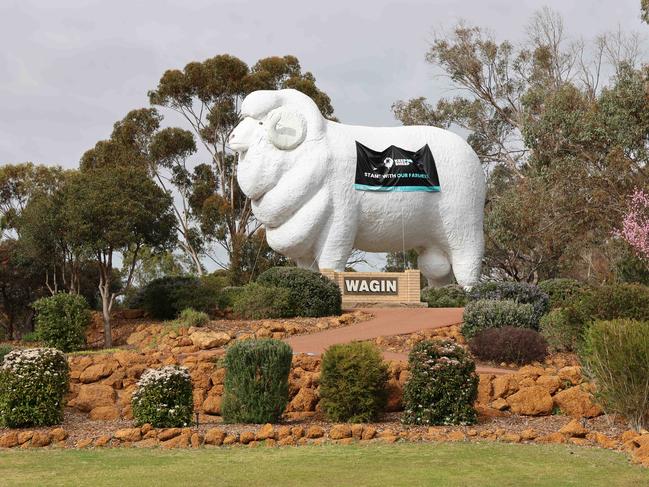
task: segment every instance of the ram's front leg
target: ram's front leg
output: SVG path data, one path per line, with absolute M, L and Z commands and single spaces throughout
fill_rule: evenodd
M 333 218 L 329 223 L 325 232 L 323 232 L 322 237 L 319 243 L 319 248 L 317 260 L 318 267 L 321 269 L 332 269 L 336 271 L 341 272 L 345 270 L 349 257 L 353 250 L 353 245 L 356 237 L 357 221 L 354 211 L 354 215 L 348 215 L 344 218 Z

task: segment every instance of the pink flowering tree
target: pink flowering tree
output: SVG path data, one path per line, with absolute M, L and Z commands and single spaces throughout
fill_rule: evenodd
M 642 259 L 649 263 L 649 195 L 642 190 L 636 190 L 631 196 L 629 200 L 629 205 L 622 223 L 622 228 L 618 233 L 635 251 Z

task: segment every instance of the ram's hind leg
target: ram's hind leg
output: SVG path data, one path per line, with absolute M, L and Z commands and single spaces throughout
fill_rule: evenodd
M 427 278 L 429 287 L 440 287 L 452 283 L 451 263 L 446 253 L 439 249 L 434 247 L 429 247 L 420 252 L 418 256 L 418 267 L 422 274 Z

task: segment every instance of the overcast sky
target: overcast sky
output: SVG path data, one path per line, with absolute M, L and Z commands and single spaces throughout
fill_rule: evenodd
M 326 0 L 321 2 L 190 0 L 0 0 L 0 164 L 28 161 L 76 167 L 83 152 L 110 134 L 112 124 L 132 109 L 148 105 L 147 90 L 155 88 L 163 71 L 223 53 L 235 55 L 251 65 L 264 56 L 292 54 L 298 57 L 304 69 L 314 73 L 318 86 L 330 95 L 338 118 L 343 122 L 372 125 L 396 125 L 389 108 L 394 100 L 424 95 L 434 100 L 449 93 L 446 85 L 423 59 L 434 30 L 449 29 L 460 19 L 492 29 L 498 39 L 521 40 L 524 36 L 524 27 L 534 11 L 546 5 L 562 14 L 570 36 L 590 38 L 618 27 L 649 34 L 649 27 L 639 23 L 639 0 L 458 0 L 351 1 Z

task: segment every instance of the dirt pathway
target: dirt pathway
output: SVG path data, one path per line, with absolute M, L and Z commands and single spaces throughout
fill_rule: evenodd
M 382 336 L 400 335 L 413 333 L 422 330 L 440 328 L 461 323 L 463 308 L 369 308 L 363 310 L 374 315 L 373 319 L 346 327 L 338 328 L 310 334 L 291 337 L 285 340 L 293 349 L 295 353 L 308 353 L 320 356 L 329 346 L 336 344 L 362 340 L 369 340 Z M 504 374 L 513 372 L 512 370 L 499 368 L 478 366 L 478 373 Z M 407 355 L 393 352 L 384 352 L 384 357 L 389 360 L 407 360 Z

